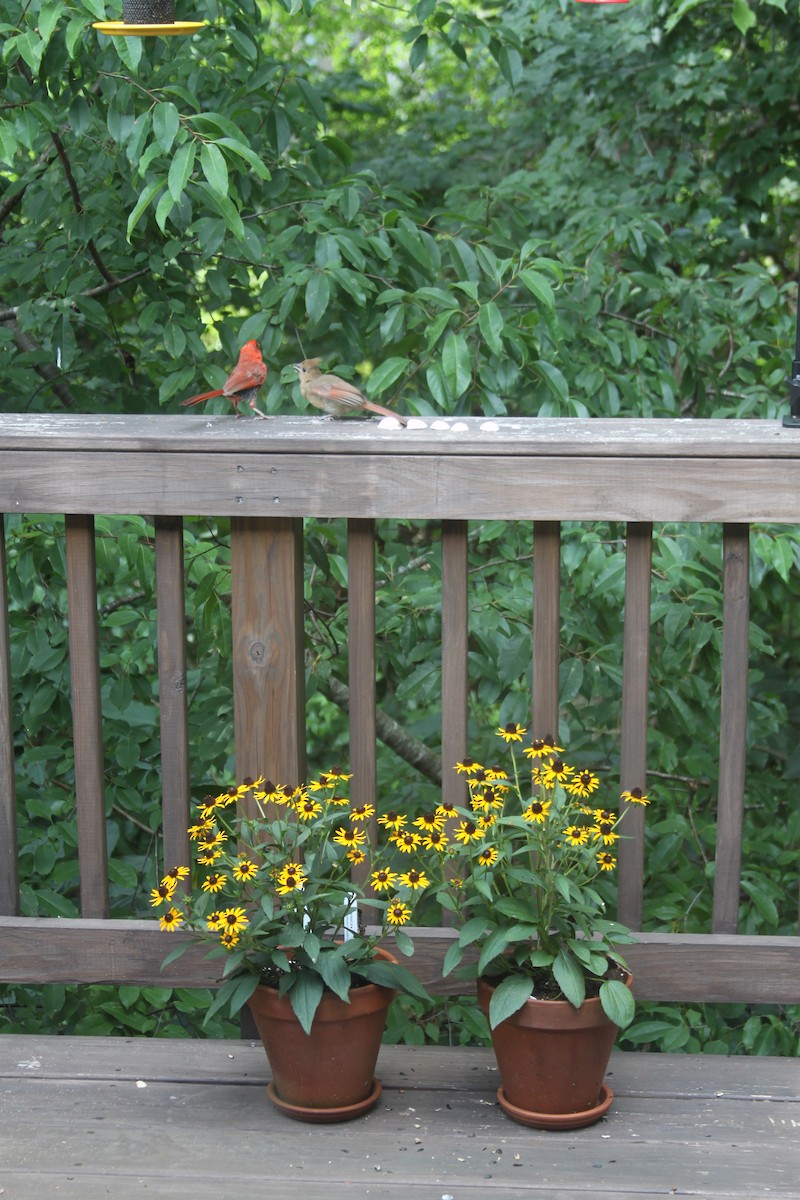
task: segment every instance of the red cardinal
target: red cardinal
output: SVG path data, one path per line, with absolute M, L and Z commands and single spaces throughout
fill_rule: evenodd
M 298 374 L 301 393 L 312 405 L 335 417 L 341 417 L 360 410 L 367 410 L 383 416 L 393 417 L 405 424 L 406 418 L 370 401 L 351 383 L 335 375 L 320 373 L 319 366 L 321 359 L 313 358 L 292 365 Z
M 267 414 L 260 410 L 256 404 L 258 393 L 266 378 L 268 368 L 263 361 L 259 345 L 254 339 L 245 343 L 240 352 L 238 362 L 227 378 L 222 388 L 195 395 L 180 402 L 180 406 L 190 406 L 218 396 L 224 396 L 232 400 L 237 416 L 241 415 L 238 409 L 239 402 L 246 402 L 257 417 L 267 419 Z

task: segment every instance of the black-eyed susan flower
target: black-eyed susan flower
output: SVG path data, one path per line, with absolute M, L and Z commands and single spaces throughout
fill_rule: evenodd
M 321 815 L 323 811 L 322 805 L 315 799 L 307 794 L 303 794 L 300 798 L 295 800 L 295 810 L 302 821 L 310 821 L 315 819 Z
M 573 795 L 583 798 L 589 797 L 599 786 L 599 779 L 593 772 L 586 770 L 580 770 L 574 774 L 566 786 L 567 790 Z
M 613 822 L 607 821 L 602 821 L 592 828 L 592 833 L 595 840 L 601 840 L 604 845 L 612 845 L 619 840 L 620 835 L 615 831 Z
M 198 864 L 205 866 L 213 866 L 222 856 L 222 849 L 215 847 L 203 848 L 198 849 L 196 856 Z
M 402 853 L 410 853 L 418 849 L 422 842 L 422 836 L 413 831 L 409 830 L 404 830 L 397 833 L 393 834 L 390 840 Z
M 250 922 L 243 907 L 233 907 L 224 910 L 220 913 L 219 924 L 220 929 L 229 934 L 238 934 L 242 932 Z
M 422 888 L 428 887 L 430 882 L 423 871 L 412 867 L 409 871 L 400 874 L 399 878 L 402 885 L 412 890 L 418 890 Z
M 589 831 L 588 827 L 575 825 L 571 825 L 563 830 L 563 835 L 566 840 L 568 845 L 575 847 L 586 845 L 589 839 Z
M 291 789 L 287 795 L 287 791 L 282 785 L 276 785 L 271 779 L 265 780 L 261 789 L 254 791 L 254 798 L 260 801 L 284 806 L 290 802 L 291 798 Z
M 245 858 L 240 858 L 233 869 L 233 875 L 236 880 L 243 883 L 253 880 L 257 877 L 259 868 L 255 863 Z
M 215 872 L 206 877 L 203 881 L 201 886 L 203 891 L 214 893 L 221 891 L 224 887 L 227 881 L 227 876 L 223 873 L 219 872 Z
M 386 911 L 386 919 L 389 924 L 396 926 L 400 926 L 406 924 L 411 919 L 412 911 L 410 907 L 396 896 L 389 904 Z
M 407 822 L 407 817 L 392 810 L 381 815 L 377 819 L 379 824 L 390 831 L 397 832 L 401 831 L 405 826 Z
M 453 835 L 456 840 L 466 845 L 473 841 L 481 841 L 484 835 L 480 827 L 472 821 L 462 820 L 456 828 Z
M 650 803 L 647 794 L 643 793 L 641 789 L 637 788 L 633 788 L 622 792 L 621 799 L 626 802 L 646 806 Z
M 617 861 L 614 855 L 606 851 L 601 851 L 596 854 L 596 859 L 602 871 L 607 871 L 612 870 L 616 867 Z
M 491 867 L 495 865 L 499 857 L 499 853 L 496 847 L 488 846 L 482 849 L 478 855 L 477 860 L 478 864 L 484 867 Z
M 371 887 L 377 892 L 385 890 L 392 889 L 396 886 L 397 875 L 388 868 L 381 868 L 372 872 L 369 882 Z
M 451 802 L 444 801 L 435 808 L 436 815 L 446 820 L 455 818 L 460 814 L 457 806 Z
M 221 928 L 222 913 L 218 910 L 214 910 L 206 916 L 206 925 L 209 931 L 217 931 Z
M 618 814 L 608 809 L 592 809 L 592 815 L 596 823 L 609 823 L 613 824 L 616 822 Z
M 215 829 L 206 833 L 199 841 L 200 849 L 210 849 L 222 847 L 228 839 L 228 835 L 223 830 Z
M 334 834 L 332 839 L 335 843 L 349 848 L 363 844 L 367 841 L 367 836 L 365 831 L 355 828 L 339 827 Z
M 533 800 L 522 813 L 523 819 L 532 823 L 543 824 L 546 820 L 549 814 L 552 804 L 552 800 Z
M 352 847 L 347 851 L 346 856 L 348 860 L 351 864 L 359 866 L 365 863 L 367 858 L 366 854 L 360 847 Z
M 498 727 L 496 731 L 496 735 L 501 738 L 508 744 L 514 742 L 521 742 L 523 737 L 527 731 L 526 728 L 515 722 L 511 722 L 502 727 Z
M 308 878 L 300 863 L 291 862 L 284 865 L 277 874 L 276 890 L 279 895 L 286 895 L 295 890 L 302 890 Z
M 213 820 L 209 818 L 200 821 L 189 827 L 188 832 L 191 840 L 196 841 L 201 839 L 213 832 L 214 826 Z
M 355 823 L 362 823 L 370 819 L 375 813 L 375 808 L 370 802 L 350 808 L 349 819 Z
M 423 836 L 423 844 L 425 849 L 434 851 L 438 853 L 445 853 L 449 840 L 445 834 L 441 829 L 433 829 Z
M 469 776 L 482 769 L 481 764 L 466 756 L 462 761 L 456 763 L 455 770 L 461 774 L 465 774 Z
M 155 907 L 172 899 L 176 886 L 173 881 L 161 883 L 150 892 L 150 904 Z
M 177 886 L 178 882 L 186 878 L 190 875 L 190 867 L 181 865 L 171 868 L 162 879 L 161 883 L 166 886 Z
M 174 907 L 170 907 L 164 912 L 159 921 L 160 930 L 173 931 L 179 927 L 183 921 L 183 915 L 179 910 Z
M 240 939 L 238 932 L 230 929 L 225 928 L 220 933 L 220 942 L 226 949 L 231 950 L 236 947 Z
M 569 766 L 559 758 L 555 758 L 544 768 L 545 780 L 548 782 L 561 784 L 562 786 L 566 784 L 574 772 L 573 768 Z
M 444 819 L 435 812 L 427 812 L 414 819 L 413 825 L 425 832 L 442 829 L 444 824 Z
M 531 745 L 523 750 L 523 754 L 527 757 L 537 759 L 542 759 L 554 754 L 563 752 L 563 747 L 556 745 L 553 736 L 549 735 L 545 738 L 539 739 L 534 739 Z

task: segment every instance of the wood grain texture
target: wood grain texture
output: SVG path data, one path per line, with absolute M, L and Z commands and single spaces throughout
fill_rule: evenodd
M 177 865 L 191 863 L 188 832 L 190 785 L 186 680 L 185 614 L 183 544 L 183 523 L 180 517 L 155 518 L 155 556 L 156 572 L 159 699 L 161 746 L 163 866 L 166 871 Z
M 558 739 L 559 714 L 560 622 L 560 524 L 552 522 L 537 522 L 534 526 L 533 579 L 532 660 L 532 736 L 541 739 L 550 737 Z
M 442 630 L 442 800 L 460 806 L 467 806 L 467 787 L 463 777 L 456 773 L 454 766 L 467 755 L 468 671 L 468 527 L 466 522 L 448 521 L 443 523 L 441 535 L 442 571 Z
M 377 805 L 376 676 L 375 643 L 376 616 L 375 609 L 375 529 L 373 521 L 351 520 L 348 524 L 348 593 L 349 741 L 350 761 L 346 768 L 353 776 L 349 783 L 349 795 L 352 806 Z M 366 830 L 370 844 L 374 845 L 377 839 L 376 817 L 372 817 Z M 367 863 L 353 868 L 353 877 L 360 885 L 365 881 Z M 336 764 L 328 763 L 328 769 Z
M 252 453 L 244 454 L 184 452 L 150 453 L 73 451 L 63 452 L 0 450 L 0 512 L 147 513 L 167 516 L 178 512 L 212 516 L 259 517 L 266 513 L 284 517 L 406 517 L 424 519 L 500 519 L 654 521 L 797 522 L 800 515 L 800 459 L 742 459 L 584 457 L 577 471 L 574 456 L 425 454 Z
M 70 668 L 71 680 L 76 802 L 79 846 L 81 914 L 86 917 L 102 917 L 108 914 L 108 867 L 104 783 L 104 764 L 100 687 L 94 519 L 90 516 L 69 514 L 65 519 Z
M 749 531 L 747 526 L 725 526 L 723 533 L 723 641 L 721 683 L 720 746 L 713 915 L 713 931 L 720 933 L 735 932 L 738 926 L 747 736 L 749 636 Z
M 18 912 L 19 898 L 19 885 L 17 851 L 16 800 L 16 777 L 14 747 L 14 724 L 11 677 L 8 613 L 7 570 L 5 540 L 5 518 L 0 512 L 0 913 L 13 916 Z
M 295 786 L 305 780 L 305 681 L 303 655 L 303 622 L 302 525 L 298 521 L 279 518 L 238 518 L 231 523 L 231 544 L 233 668 L 234 688 L 234 722 L 237 780 L 263 775 L 275 782 Z
M 629 525 L 627 531 L 625 599 L 623 641 L 623 680 L 620 761 L 620 790 L 638 788 L 646 794 L 649 647 L 651 595 L 652 526 L 644 523 Z M 644 838 L 645 808 L 629 803 L 625 809 L 623 835 L 618 845 L 618 877 L 617 917 L 631 929 L 641 929 L 643 909 Z
M 261 1045 L 231 1041 L 194 1043 L 133 1039 L 41 1038 L 9 1035 L 0 1039 L 0 1076 L 3 1080 L 4 1117 L 0 1133 L 3 1185 L 16 1200 L 39 1200 L 44 1193 L 77 1200 L 154 1195 L 200 1200 L 256 1193 L 271 1200 L 350 1200 L 380 1195 L 381 1200 L 437 1200 L 441 1197 L 560 1200 L 645 1200 L 673 1195 L 719 1200 L 749 1200 L 764 1195 L 800 1200 L 796 1168 L 796 1130 L 800 1117 L 796 1071 L 787 1060 L 613 1053 L 606 1078 L 616 1094 L 611 1111 L 601 1124 L 562 1135 L 531 1131 L 508 1120 L 496 1104 L 497 1071 L 490 1048 L 382 1047 L 377 1066 L 384 1092 L 374 1111 L 347 1125 L 309 1126 L 287 1120 L 269 1104 L 263 1088 L 270 1075 Z M 209 1149 L 209 1129 L 225 1129 L 224 1155 Z
M 191 938 L 186 934 L 161 932 L 156 921 L 118 921 L 16 918 L 0 918 L 0 982 L 59 982 L 148 983 L 178 986 L 214 986 L 221 968 L 220 960 L 206 960 L 197 944 L 162 972 L 162 962 L 171 948 Z M 698 935 L 639 933 L 636 944 L 625 948 L 625 957 L 634 974 L 634 993 L 638 998 L 698 1002 L 800 1003 L 800 938 L 733 935 Z M 459 994 L 472 991 L 472 984 L 440 976 L 443 959 L 457 932 L 442 928 L 408 928 L 416 946 L 413 958 L 402 960 L 433 994 Z

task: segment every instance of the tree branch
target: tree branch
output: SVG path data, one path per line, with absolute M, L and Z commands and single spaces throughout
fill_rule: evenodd
M 59 134 L 51 131 L 51 139 L 61 162 L 76 212 L 80 214 L 84 211 L 77 186 L 65 148 Z M 108 283 L 117 286 L 119 281 L 106 266 L 91 236 L 87 241 L 86 246 L 98 270 Z
M 34 364 L 34 369 L 46 382 L 65 407 L 74 407 L 76 402 L 57 367 L 46 361 Z M 15 343 L 19 349 L 26 353 L 39 354 L 43 353 L 41 346 L 20 328 L 16 321 L 12 322 L 12 331 Z

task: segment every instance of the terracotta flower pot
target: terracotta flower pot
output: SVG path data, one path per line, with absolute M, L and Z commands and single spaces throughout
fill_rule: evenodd
M 524 1124 L 543 1129 L 571 1129 L 591 1124 L 607 1112 L 613 1099 L 613 1092 L 603 1081 L 618 1029 L 603 1011 L 599 998 L 590 998 L 577 1011 L 568 1001 L 531 999 L 517 1012 L 498 1025 L 491 1034 L 502 1082 L 497 1101 L 508 1115 Z M 478 979 L 478 998 L 481 1008 L 487 1015 L 494 988 L 485 979 Z M 625 982 L 631 986 L 631 976 Z
M 380 1098 L 381 1086 L 374 1073 L 389 1004 L 396 993 L 391 989 L 372 983 L 350 989 L 350 1002 L 346 1003 L 333 993 L 324 993 L 314 1018 L 310 1034 L 304 1032 L 292 1009 L 288 997 L 280 997 L 276 989 L 260 985 L 248 1002 L 269 1061 L 273 1076 L 267 1092 L 272 1102 L 290 1117 L 311 1122 L 332 1122 L 352 1119 L 369 1110 Z M 387 951 L 377 950 L 377 956 L 387 961 L 397 962 Z

